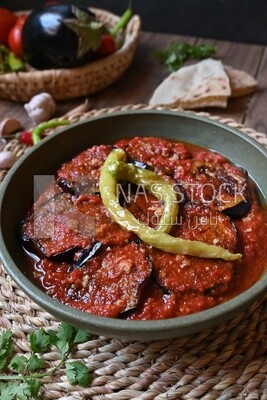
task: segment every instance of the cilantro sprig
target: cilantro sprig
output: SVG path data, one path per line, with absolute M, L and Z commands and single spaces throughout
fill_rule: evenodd
M 177 70 L 182 67 L 185 62 L 189 60 L 198 59 L 203 59 L 208 58 L 215 54 L 216 49 L 213 45 L 209 44 L 194 45 L 190 45 L 186 43 L 176 43 L 172 43 L 162 51 L 155 52 L 155 58 L 166 66 L 168 70 L 172 72 Z
M 45 330 L 41 328 L 32 332 L 28 337 L 31 353 L 27 356 L 19 354 L 14 354 L 16 344 L 11 330 L 6 330 L 0 334 L 0 370 L 2 374 L 0 377 L 0 400 L 16 400 L 41 399 L 40 392 L 43 378 L 53 376 L 61 367 L 65 366 L 66 371 L 66 375 L 71 385 L 77 384 L 83 387 L 88 386 L 92 380 L 90 369 L 81 361 L 68 361 L 69 355 L 76 349 L 77 345 L 85 342 L 91 339 L 91 334 L 86 331 L 78 329 L 62 321 L 57 330 Z M 50 351 L 54 346 L 59 352 L 61 357 L 58 363 L 52 368 L 48 368 L 48 364 L 43 356 Z

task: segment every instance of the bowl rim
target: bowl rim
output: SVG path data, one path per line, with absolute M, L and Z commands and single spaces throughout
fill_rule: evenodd
M 117 337 L 119 332 L 122 331 L 124 336 L 135 338 L 146 336 L 151 332 L 151 340 L 153 340 L 153 331 L 159 329 L 162 333 L 162 338 L 167 337 L 174 337 L 175 335 L 168 336 L 168 332 L 172 332 L 176 331 L 178 338 L 180 329 L 185 333 L 188 328 L 192 333 L 192 324 L 195 325 L 195 332 L 203 330 L 210 326 L 214 326 L 213 321 L 221 318 L 221 323 L 242 308 L 246 307 L 262 295 L 266 291 L 267 283 L 267 274 L 265 274 L 253 285 L 245 291 L 225 302 L 209 309 L 188 315 L 184 316 L 160 320 L 138 321 L 133 321 L 104 317 L 95 315 L 75 309 L 60 302 L 52 298 L 36 286 L 26 277 L 15 263 L 5 243 L 5 239 L 3 236 L 2 228 L 0 228 L 0 257 L 5 269 L 20 289 L 28 295 L 30 299 L 49 312 L 53 315 L 57 315 L 58 310 L 60 309 L 60 318 L 82 327 L 97 326 L 97 332 L 94 332 L 91 327 L 89 329 L 94 333 L 101 333 L 106 332 L 105 336 Z M 243 132 L 237 129 L 218 121 L 189 112 L 155 109 L 153 110 L 135 110 L 110 112 L 84 119 L 62 128 L 56 131 L 53 135 L 46 138 L 25 153 L 20 158 L 7 174 L 0 186 L 0 218 L 5 193 L 13 176 L 20 168 L 27 159 L 47 142 L 52 141 L 54 137 L 61 135 L 68 130 L 74 129 L 80 125 L 89 123 L 94 120 L 103 119 L 129 114 L 133 115 L 150 114 L 158 114 L 173 115 L 205 122 L 229 131 L 247 142 L 253 146 L 267 158 L 267 149 L 257 141 Z M 200 325 L 204 328 L 199 329 Z

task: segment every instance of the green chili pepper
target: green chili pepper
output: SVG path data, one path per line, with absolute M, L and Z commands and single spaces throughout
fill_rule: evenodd
M 17 55 L 13 54 L 15 53 L 9 52 L 8 57 L 8 64 L 10 68 L 10 70 L 15 72 L 17 71 L 21 71 L 25 70 L 25 66 L 22 60 L 15 56 Z
M 155 230 L 137 220 L 128 210 L 122 207 L 119 203 L 116 192 L 117 190 L 117 182 L 116 175 L 114 172 L 114 162 L 120 161 L 125 162 L 126 160 L 126 153 L 120 149 L 116 149 L 111 151 L 110 155 L 107 158 L 101 170 L 99 187 L 102 200 L 112 219 L 124 228 L 137 234 L 140 239 L 145 243 L 164 251 L 176 254 L 184 254 L 207 258 L 221 258 L 227 260 L 235 260 L 241 258 L 241 254 L 234 254 L 223 248 L 218 246 L 212 245 L 198 241 L 185 240 L 180 238 L 173 237 L 166 233 Z M 125 165 L 122 169 L 126 169 Z M 128 174 L 132 178 L 131 173 Z
M 54 119 L 54 120 L 47 121 L 40 124 L 35 128 L 34 128 L 32 132 L 32 136 L 33 144 L 36 144 L 41 141 L 41 134 L 47 129 L 54 128 L 56 127 L 70 124 L 71 123 L 67 120 L 58 120 Z
M 0 45 L 0 74 L 4 73 L 13 72 L 24 71 L 25 69 L 25 63 L 6 47 L 4 45 Z
M 114 161 L 108 165 L 108 172 L 115 178 L 117 182 L 130 182 L 139 185 L 150 192 L 159 200 L 164 202 L 164 210 L 156 230 L 159 232 L 165 232 L 167 233 L 171 230 L 172 226 L 176 219 L 178 212 L 178 203 L 176 194 L 170 184 L 151 171 L 140 168 L 132 164 L 128 164 L 122 161 Z
M 122 29 L 127 25 L 131 18 L 132 18 L 133 14 L 131 7 L 127 9 L 120 18 L 113 28 L 110 33 L 111 36 L 115 37 L 121 29 Z

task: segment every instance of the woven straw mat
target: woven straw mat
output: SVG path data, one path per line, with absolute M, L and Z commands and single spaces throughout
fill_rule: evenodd
M 46 380 L 42 388 L 43 399 L 67 399 L 80 400 L 84 399 L 101 400 L 107 399 L 118 400 L 140 399 L 144 400 L 183 399 L 222 400 L 239 399 L 256 400 L 254 399 L 267 400 L 267 295 L 247 310 L 237 315 L 234 319 L 213 329 L 203 331 L 192 336 L 166 340 L 146 342 L 126 342 L 98 337 L 79 346 L 74 357 L 83 360 L 93 373 L 93 381 L 88 388 L 68 385 L 64 369 L 60 370 L 57 376 Z M 0 271 L 0 302 L 1 306 L 0 325 L 1 329 L 12 329 L 17 340 L 18 351 L 23 354 L 29 351 L 26 335 L 34 329 L 42 327 L 47 328 L 59 324 L 56 320 L 27 297 L 5 273 L 1 266 Z M 237 123 L 232 120 L 209 117 L 241 130 L 267 146 L 267 139 L 264 135 Z M 148 109 L 153 107 L 135 105 L 109 109 L 95 110 L 76 116 L 76 120 L 119 110 L 127 110 L 142 107 Z M 26 149 L 13 140 L 7 147 L 19 156 Z M 51 352 L 46 356 L 51 365 L 59 360 L 58 352 Z M 0 177 L 4 178 L 4 170 Z

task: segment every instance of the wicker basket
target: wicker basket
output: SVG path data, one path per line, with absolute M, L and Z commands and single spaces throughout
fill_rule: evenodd
M 25 102 L 30 100 L 32 96 L 42 92 L 47 92 L 51 94 L 55 100 L 65 100 L 88 95 L 103 89 L 117 80 L 129 66 L 135 53 L 139 38 L 141 22 L 139 16 L 134 15 L 127 26 L 123 46 L 117 51 L 108 57 L 74 68 L 68 69 L 33 70 L 28 72 L 9 73 L 0 75 L 0 97 L 19 102 Z M 91 8 L 98 18 L 109 26 L 113 26 L 119 18 L 119 17 L 107 11 L 95 8 Z

